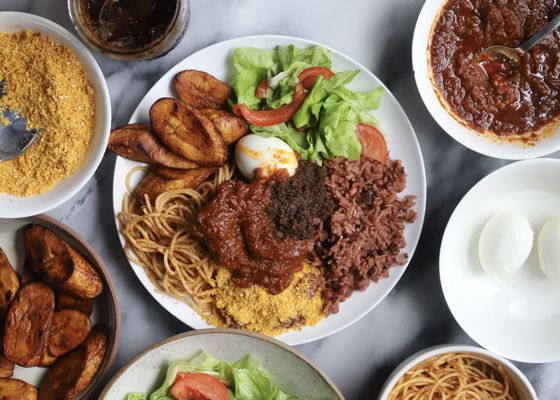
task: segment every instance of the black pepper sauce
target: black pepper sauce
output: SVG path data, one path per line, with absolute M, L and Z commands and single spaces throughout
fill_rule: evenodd
M 103 45 L 117 50 L 126 51 L 140 50 L 149 46 L 164 37 L 168 29 L 173 22 L 177 11 L 178 4 L 177 0 L 81 0 L 85 19 L 91 31 Z
M 560 33 L 556 32 L 529 52 L 522 55 L 518 65 L 511 65 L 501 60 L 487 59 L 477 63 L 475 59 L 480 52 L 493 45 L 516 47 L 542 28 L 560 12 L 560 4 L 552 0 L 514 0 L 504 1 L 482 0 L 449 0 L 443 7 L 434 27 L 430 45 L 430 61 L 434 82 L 443 98 L 453 113 L 466 124 L 481 132 L 491 132 L 502 137 L 521 137 L 531 140 L 536 139 L 535 132 L 558 117 L 560 113 Z

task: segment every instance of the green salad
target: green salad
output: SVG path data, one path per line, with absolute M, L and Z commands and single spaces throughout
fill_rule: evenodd
M 248 355 L 233 363 L 218 360 L 203 349 L 190 359 L 172 361 L 168 367 L 164 381 L 160 387 L 149 395 L 141 393 L 132 393 L 128 395 L 126 400 L 301 400 L 282 391 L 273 383 L 267 373 L 253 356 Z
M 245 117 L 254 133 L 266 137 L 274 136 L 283 140 L 304 159 L 319 163 L 323 160 L 341 156 L 351 160 L 358 160 L 362 152 L 362 144 L 356 134 L 357 125 L 361 123 L 376 126 L 377 122 L 371 112 L 379 107 L 383 91 L 383 87 L 367 92 L 355 92 L 346 87 L 359 73 L 359 70 L 336 72 L 332 71 L 331 53 L 318 45 L 302 49 L 289 45 L 278 46 L 274 49 L 259 49 L 250 47 L 236 48 L 233 60 L 234 70 L 231 82 L 237 96 L 237 103 L 233 105 L 234 112 Z

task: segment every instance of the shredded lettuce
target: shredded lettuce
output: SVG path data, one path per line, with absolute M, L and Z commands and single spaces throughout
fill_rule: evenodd
M 258 135 L 266 137 L 274 136 L 286 141 L 302 158 L 320 164 L 325 159 L 341 156 L 351 160 L 359 159 L 361 152 L 361 145 L 355 134 L 356 125 L 361 122 L 377 125 L 378 122 L 371 112 L 379 107 L 383 92 L 383 87 L 363 93 L 353 91 L 345 87 L 360 73 L 357 69 L 337 73 L 329 79 L 318 78 L 313 88 L 309 91 L 303 104 L 290 122 L 268 127 L 251 126 L 251 130 Z M 279 46 L 274 49 L 260 49 L 249 47 L 237 48 L 234 53 L 234 70 L 232 84 L 237 96 L 237 102 L 256 110 L 267 109 L 276 109 L 292 101 L 298 76 L 303 69 L 313 66 L 332 68 L 330 52 L 319 46 L 313 46 L 303 49 L 291 45 Z M 266 100 L 255 97 L 257 86 L 265 79 L 269 82 Z
M 170 363 L 167 369 L 164 381 L 161 386 L 148 396 L 140 393 L 130 393 L 125 400 L 174 400 L 169 393 L 178 373 L 183 372 L 189 373 L 198 372 L 210 374 L 222 380 L 229 388 L 229 400 L 301 400 L 298 398 L 284 393 L 270 378 L 257 359 L 252 356 L 248 355 L 233 363 L 218 360 L 206 351 L 202 350 L 197 354 L 188 360 L 177 360 Z

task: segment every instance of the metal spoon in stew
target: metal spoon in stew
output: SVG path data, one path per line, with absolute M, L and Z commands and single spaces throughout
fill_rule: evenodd
M 543 28 L 526 41 L 517 47 L 514 48 L 505 46 L 500 46 L 498 45 L 489 47 L 480 53 L 476 58 L 477 61 L 493 59 L 498 58 L 509 62 L 515 65 L 519 63 L 521 55 L 528 51 L 554 31 L 560 26 L 560 14 L 555 17 Z
M 0 161 L 6 161 L 17 157 L 21 154 L 31 145 L 38 135 L 38 131 L 34 129 L 29 131 L 26 126 L 26 120 L 22 115 L 8 109 L 0 109 L 0 117 L 2 121 L 0 121 Z M 4 93 L 4 82 L 0 80 L 0 98 Z

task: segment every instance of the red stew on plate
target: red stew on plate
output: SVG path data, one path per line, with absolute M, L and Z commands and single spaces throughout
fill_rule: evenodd
M 475 59 L 480 52 L 493 45 L 516 47 L 542 28 L 560 12 L 560 3 L 553 0 L 448 0 L 434 24 L 429 51 L 432 77 L 443 101 L 448 105 L 454 115 L 467 125 L 480 132 L 491 133 L 503 138 L 523 138 L 526 142 L 538 139 L 537 131 L 557 118 L 560 113 L 560 32 L 556 32 L 530 51 L 521 56 L 519 64 L 512 65 L 505 61 Z

